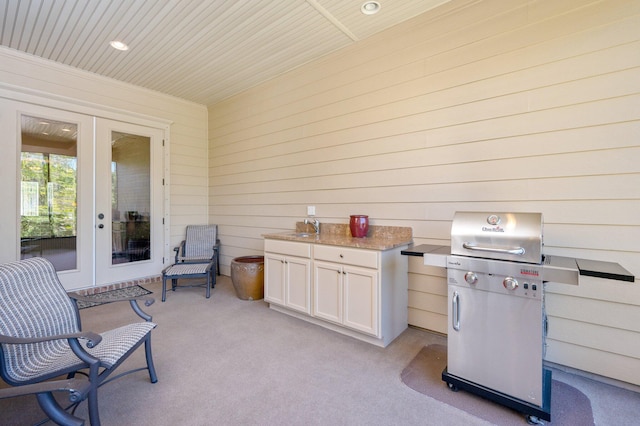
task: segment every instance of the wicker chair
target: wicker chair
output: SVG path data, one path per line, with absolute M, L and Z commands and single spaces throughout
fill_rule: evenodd
M 152 329 L 156 326 L 138 304 L 138 300 L 144 300 L 147 307 L 154 301 L 150 297 L 126 298 L 136 314 L 145 320 L 127 325 L 99 334 L 82 330 L 79 312 L 75 300 L 83 298 L 78 295 L 68 295 L 59 281 L 53 265 L 47 259 L 36 257 L 0 265 L 0 376 L 19 393 L 21 388 L 27 393 L 35 393 L 42 409 L 50 418 L 60 424 L 82 424 L 82 420 L 68 413 L 69 408 L 73 414 L 78 403 L 87 398 L 90 423 L 94 426 L 100 425 L 98 406 L 98 389 L 125 359 L 144 342 L 146 355 L 146 366 L 114 376 L 111 380 L 134 371 L 148 370 L 151 382 L 158 382 L 152 358 L 150 337 Z M 72 379 L 77 373 L 88 376 L 88 383 L 85 387 L 82 381 L 58 382 L 56 389 L 46 389 L 47 383 L 42 382 L 62 376 Z M 70 392 L 73 404 L 65 409 L 56 403 L 50 392 L 61 389 Z M 43 386 L 42 391 L 37 390 L 39 385 Z
M 186 228 L 186 239 L 181 242 L 179 246 L 174 248 L 175 254 L 175 263 L 209 263 L 211 259 L 215 259 L 217 275 L 219 275 L 219 258 L 218 258 L 220 242 L 217 236 L 217 225 L 188 225 Z
M 178 279 L 186 279 L 203 278 L 206 280 L 205 284 L 198 284 L 195 286 L 200 286 L 204 285 L 206 288 L 206 298 L 210 298 L 210 289 L 215 286 L 216 280 L 216 275 L 219 275 L 219 259 L 218 255 L 220 242 L 217 236 L 217 225 L 188 225 L 186 231 L 186 239 L 182 241 L 180 245 L 174 248 L 175 253 L 175 263 L 169 266 L 162 271 L 163 284 L 162 297 L 163 302 L 166 300 L 167 280 L 171 279 L 171 290 L 174 291 L 178 286 Z M 188 284 L 183 287 L 191 287 Z

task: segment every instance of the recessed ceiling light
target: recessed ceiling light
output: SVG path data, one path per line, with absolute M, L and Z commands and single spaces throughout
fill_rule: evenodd
M 361 7 L 361 12 L 366 15 L 371 15 L 375 14 L 380 11 L 381 6 L 379 2 L 375 1 L 368 1 L 364 3 L 363 3 Z
M 129 49 L 129 47 L 124 43 L 120 41 L 115 40 L 110 42 L 110 45 L 114 48 L 118 50 L 125 51 Z

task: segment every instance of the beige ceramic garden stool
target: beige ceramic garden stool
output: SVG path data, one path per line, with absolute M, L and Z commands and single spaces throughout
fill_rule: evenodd
M 209 263 L 181 263 L 172 265 L 164 269 L 162 273 L 163 284 L 162 295 L 162 302 L 166 301 L 166 283 L 167 279 L 171 279 L 172 283 L 171 288 L 172 292 L 178 287 L 177 283 L 178 279 L 183 279 L 206 278 L 206 298 L 210 298 L 210 290 L 215 284 L 215 262 Z M 199 284 L 190 286 L 182 285 L 179 287 L 190 287 L 201 286 L 204 284 Z

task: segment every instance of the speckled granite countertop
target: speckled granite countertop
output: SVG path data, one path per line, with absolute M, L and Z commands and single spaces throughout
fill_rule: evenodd
M 289 231 L 280 233 L 264 234 L 264 239 L 274 239 L 301 242 L 316 244 L 332 245 L 377 250 L 388 250 L 412 243 L 412 228 L 408 227 L 382 226 L 370 225 L 367 237 L 361 238 L 355 238 L 351 236 L 350 228 L 348 224 L 343 224 L 321 223 L 320 228 L 320 233 L 316 235 L 311 225 L 306 225 L 302 222 L 297 222 L 295 231 Z M 307 236 L 301 236 L 302 232 L 308 234 Z

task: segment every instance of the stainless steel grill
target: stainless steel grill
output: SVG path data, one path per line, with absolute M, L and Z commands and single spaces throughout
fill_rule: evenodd
M 543 253 L 543 218 L 541 213 L 473 212 L 457 212 L 452 223 L 450 247 L 424 244 L 403 253 L 423 256 L 425 265 L 447 268 L 448 298 L 448 365 L 441 377 L 453 390 L 462 389 L 479 395 L 524 413 L 531 424 L 550 419 L 551 372 L 543 367 L 546 344 L 547 324 L 545 308 L 545 282 L 579 285 L 579 275 L 634 282 L 636 278 L 620 265 L 615 263 L 547 255 Z
M 425 255 L 425 264 L 447 267 L 449 315 L 448 336 L 448 365 L 441 377 L 453 390 L 462 389 L 483 396 L 527 414 L 531 423 L 541 419 L 550 420 L 551 372 L 543 368 L 543 363 L 547 324 L 544 305 L 544 276 L 548 268 L 555 280 L 562 279 L 570 284 L 578 284 L 578 270 L 574 262 L 552 262 L 543 255 L 543 218 L 541 213 L 525 213 L 459 212 L 455 214 L 451 230 L 451 246 L 443 266 L 442 254 Z

